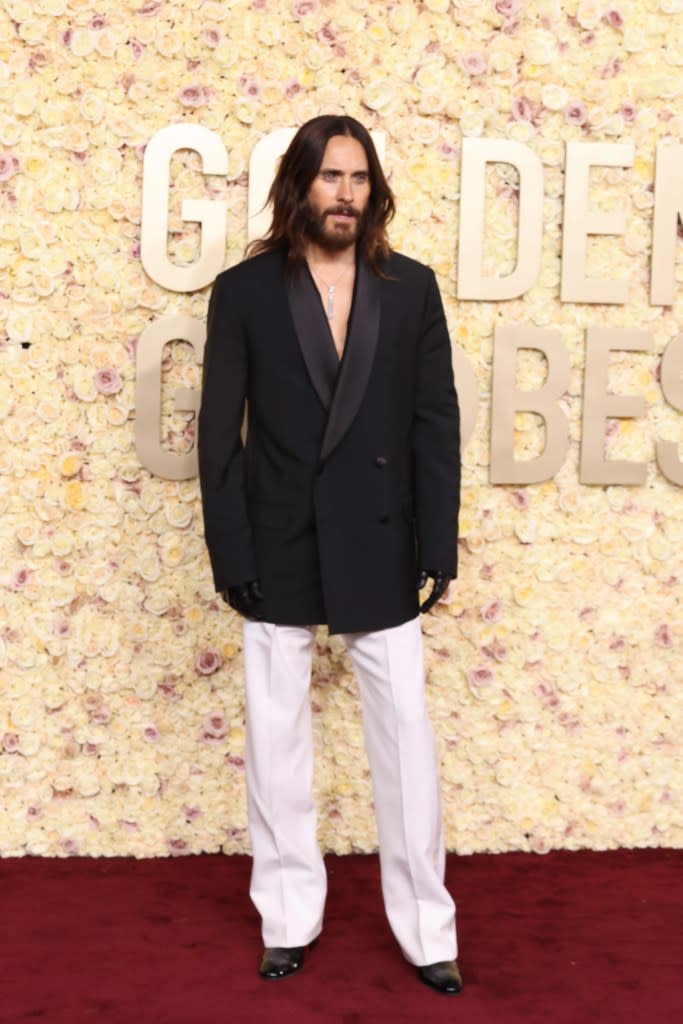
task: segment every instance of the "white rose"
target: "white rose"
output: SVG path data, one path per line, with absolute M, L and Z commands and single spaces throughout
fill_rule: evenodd
M 530 64 L 541 65 L 547 65 L 553 63 L 556 59 L 556 45 L 555 36 L 549 31 L 540 29 L 530 32 L 524 41 L 524 54 L 525 58 Z
M 75 786 L 76 790 L 81 796 L 88 797 L 93 796 L 100 792 L 101 787 L 98 777 L 93 773 L 88 773 L 84 772 L 78 774 L 75 781 Z
M 82 58 L 90 55 L 94 49 L 94 42 L 93 33 L 86 29 L 77 28 L 73 30 L 71 38 L 71 50 L 74 55 Z
M 42 745 L 41 736 L 37 733 L 22 733 L 19 738 L 18 751 L 25 756 L 34 756 L 40 749 Z
M 390 80 L 378 78 L 367 85 L 363 92 L 362 103 L 371 110 L 381 110 L 387 107 L 391 102 L 394 97 L 394 91 L 393 86 Z
M 38 99 L 37 93 L 26 90 L 27 91 L 20 91 L 15 93 L 12 102 L 12 110 L 17 116 L 24 117 L 28 117 L 34 112 Z
M 53 554 L 59 557 L 64 557 L 72 551 L 73 547 L 73 536 L 72 532 L 66 529 L 60 529 L 53 535 L 51 543 L 51 549 Z
M 158 557 L 155 551 L 151 550 L 147 550 L 139 557 L 137 565 L 137 570 L 140 576 L 145 580 L 149 582 L 154 582 L 160 578 L 161 574 L 161 565 Z
M 165 505 L 165 513 L 169 524 L 175 528 L 180 529 L 188 527 L 192 521 L 193 517 L 193 510 L 191 506 L 185 502 L 175 501 L 177 502 L 170 502 Z
M 171 597 L 163 591 L 159 590 L 148 595 L 145 599 L 143 605 L 146 611 L 158 616 L 163 615 L 171 605 Z
M 543 104 L 547 109 L 555 111 L 563 110 L 569 101 L 569 96 L 565 88 L 555 83 L 548 83 L 542 87 L 541 94 L 541 100 Z
M 38 0 L 37 6 L 40 12 L 55 17 L 61 16 L 67 12 L 68 0 Z

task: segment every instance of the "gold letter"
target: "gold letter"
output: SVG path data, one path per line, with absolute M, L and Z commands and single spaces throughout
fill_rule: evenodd
M 570 363 L 568 353 L 559 332 L 530 326 L 496 327 L 494 339 L 491 426 L 490 483 L 519 484 L 537 483 L 550 478 L 561 468 L 569 446 L 567 417 L 557 403 L 569 386 Z M 539 456 L 522 462 L 514 459 L 514 424 L 515 412 L 535 412 L 545 421 L 545 448 Z M 547 377 L 542 387 L 533 391 L 521 391 L 515 388 L 517 354 L 520 349 L 536 349 L 543 353 L 548 365 Z
M 462 146 L 461 185 L 457 296 L 461 299 L 477 299 L 500 300 L 518 297 L 534 284 L 541 266 L 543 203 L 543 169 L 540 159 L 532 150 L 520 143 L 510 140 L 464 138 Z M 487 163 L 505 163 L 516 167 L 519 173 L 519 204 L 517 250 L 517 262 L 513 272 L 503 277 L 484 277 L 482 273 L 485 214 L 485 175 Z
M 683 219 L 683 191 L 680 184 L 683 179 L 683 148 L 680 144 L 666 140 L 658 143 L 657 147 L 651 271 L 651 285 L 650 300 L 653 305 L 671 305 L 674 300 L 675 278 L 675 258 L 678 223 Z
M 198 473 L 196 449 L 186 455 L 176 455 L 162 448 L 160 440 L 161 410 L 161 367 L 164 345 L 170 341 L 181 340 L 188 341 L 193 345 L 197 364 L 202 363 L 206 331 L 204 323 L 188 316 L 178 315 L 163 318 L 152 323 L 143 331 L 138 341 L 136 369 L 136 413 L 135 428 L 136 450 L 140 462 L 154 474 L 172 480 L 190 479 Z M 200 390 L 180 389 L 175 393 L 175 410 L 199 410 Z
M 608 391 L 609 352 L 613 350 L 650 351 L 653 334 L 645 330 L 612 328 L 589 328 L 586 337 L 583 416 L 579 480 L 586 484 L 645 484 L 647 468 L 645 464 L 624 460 L 607 460 L 604 454 L 605 427 L 607 418 L 637 418 L 643 415 L 646 406 L 642 396 L 616 395 Z
M 679 333 L 669 343 L 663 354 L 661 365 L 660 380 L 663 393 L 666 400 L 676 411 L 683 412 L 683 333 Z M 679 445 L 671 441 L 658 441 L 656 445 L 657 463 L 662 474 L 675 485 L 683 486 L 683 464 L 679 457 Z
M 561 298 L 563 302 L 607 303 L 626 303 L 628 295 L 628 282 L 610 279 L 592 279 L 585 276 L 587 235 L 619 235 L 625 232 L 624 216 L 621 212 L 589 211 L 588 204 L 590 166 L 594 165 L 624 167 L 632 166 L 635 148 L 632 144 L 590 143 L 568 142 L 567 147 L 565 182 Z
M 201 223 L 200 258 L 189 266 L 181 267 L 170 262 L 167 251 L 169 175 L 171 155 L 179 149 L 195 149 L 202 157 L 204 174 L 227 174 L 228 168 L 227 152 L 218 134 L 199 125 L 176 124 L 162 129 L 151 139 L 146 148 L 144 160 L 141 238 L 141 260 L 146 273 L 158 284 L 176 292 L 188 292 L 200 289 L 211 283 L 222 268 L 225 254 L 225 225 L 227 202 L 215 200 L 183 199 L 181 213 L 184 220 Z

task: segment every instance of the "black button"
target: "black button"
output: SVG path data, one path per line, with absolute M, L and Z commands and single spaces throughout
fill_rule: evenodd
M 381 524 L 385 524 L 389 523 L 391 518 L 389 514 L 383 514 L 378 517 L 379 521 Z
M 375 461 L 376 468 L 383 468 L 387 465 L 388 461 L 384 456 L 378 456 Z

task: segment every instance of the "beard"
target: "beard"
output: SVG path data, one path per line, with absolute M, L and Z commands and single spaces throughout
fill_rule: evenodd
M 308 240 L 314 243 L 321 249 L 331 252 L 338 252 L 356 244 L 362 236 L 365 229 L 366 219 L 365 211 L 360 213 L 351 207 L 339 204 L 328 208 L 319 213 L 312 208 L 307 201 L 304 209 L 305 227 L 305 234 Z M 350 218 L 347 224 L 334 224 L 329 218 L 335 214 L 346 214 Z

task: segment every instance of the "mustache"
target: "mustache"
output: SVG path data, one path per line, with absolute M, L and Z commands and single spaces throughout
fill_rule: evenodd
M 342 215 L 354 217 L 355 219 L 359 219 L 359 213 L 351 207 L 343 205 L 338 205 L 338 206 L 325 210 L 324 216 L 335 215 Z

